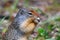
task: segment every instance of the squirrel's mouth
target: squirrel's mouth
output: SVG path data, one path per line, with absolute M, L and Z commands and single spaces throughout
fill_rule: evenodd
M 37 24 L 38 23 L 34 22 L 35 18 L 31 17 L 33 18 L 28 18 L 23 24 L 22 22 L 21 29 L 22 30 L 25 32 L 29 32 L 33 31 Z

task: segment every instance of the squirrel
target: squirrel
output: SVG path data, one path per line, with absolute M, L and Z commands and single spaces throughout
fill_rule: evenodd
M 5 34 L 2 39 L 5 40 L 28 40 L 29 35 L 33 32 L 34 29 L 37 25 L 39 21 L 40 23 L 40 20 L 38 16 L 40 14 L 36 15 L 34 14 L 36 14 L 38 13 L 33 14 L 35 13 L 32 13 L 34 12 L 26 8 L 20 8 L 16 16 L 11 24 L 11 26 L 10 24 L 6 32 L 5 33 Z M 36 22 L 37 19 L 38 22 Z

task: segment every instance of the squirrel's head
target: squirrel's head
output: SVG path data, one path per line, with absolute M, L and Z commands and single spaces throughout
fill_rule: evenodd
M 14 27 L 19 28 L 20 30 L 24 32 L 31 32 L 35 27 L 38 24 L 38 22 L 40 22 L 40 19 L 39 16 L 37 16 L 37 13 L 34 13 L 34 12 L 26 8 L 21 8 L 17 14 L 14 20 L 14 23 L 17 23 L 15 25 L 18 25 Z M 39 14 L 38 15 L 39 15 Z

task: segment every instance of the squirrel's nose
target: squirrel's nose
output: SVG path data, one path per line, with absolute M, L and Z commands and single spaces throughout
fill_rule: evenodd
M 37 21 L 40 22 L 40 18 L 37 18 Z
M 34 22 L 39 23 L 40 22 L 40 18 L 39 17 L 35 19 Z

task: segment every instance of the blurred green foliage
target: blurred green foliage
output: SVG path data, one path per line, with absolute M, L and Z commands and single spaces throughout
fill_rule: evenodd
M 5 16 L 4 18 L 0 20 L 0 26 L 2 24 L 5 19 Z
M 49 38 L 48 33 L 45 29 L 41 28 L 38 28 L 38 33 L 39 35 L 38 36 L 46 38 Z
M 59 34 L 56 38 L 56 40 L 60 40 L 60 37 Z

